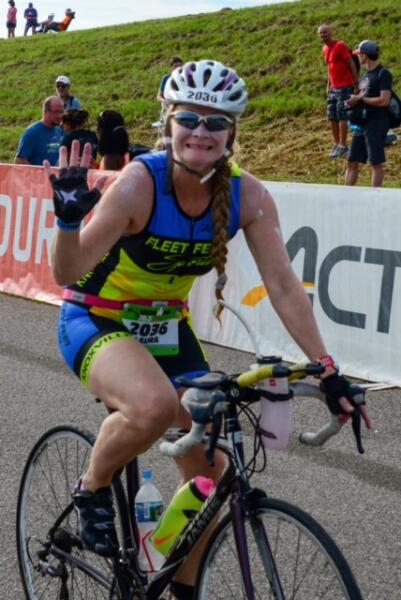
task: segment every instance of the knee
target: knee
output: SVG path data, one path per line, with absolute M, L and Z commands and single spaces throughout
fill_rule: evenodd
M 140 399 L 132 402 L 126 416 L 133 428 L 136 429 L 140 426 L 141 430 L 148 432 L 154 440 L 158 439 L 173 423 L 176 418 L 178 413 L 179 403 L 178 396 L 173 387 L 166 386 L 158 388 L 146 390 L 146 394 Z

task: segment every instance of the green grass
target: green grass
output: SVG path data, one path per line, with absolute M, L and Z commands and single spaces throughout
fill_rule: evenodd
M 70 76 L 73 82 L 72 90 L 90 112 L 93 126 L 98 113 L 105 109 L 116 109 L 124 114 L 132 141 L 152 145 L 156 138 L 150 124 L 159 117 L 159 105 L 155 100 L 160 78 L 168 69 L 169 57 L 178 53 L 186 59 L 214 58 L 235 67 L 247 82 L 250 94 L 249 108 L 240 125 L 240 164 L 261 178 L 288 181 L 342 183 L 345 161 L 330 161 L 327 156 L 331 141 L 325 116 L 326 67 L 321 59 L 321 44 L 315 30 L 322 21 L 331 23 L 337 36 L 352 46 L 366 38 L 378 40 L 382 48 L 382 63 L 390 67 L 395 79 L 395 88 L 401 93 L 401 5 L 398 0 L 354 0 L 301 0 L 300 2 L 143 22 L 97 29 L 0 41 L 0 162 L 13 162 L 19 136 L 26 126 L 40 117 L 43 98 L 53 93 L 55 76 L 62 74 Z M 389 186 L 401 186 L 401 164 L 399 146 L 389 149 L 385 184 Z M 364 168 L 360 182 L 368 184 L 369 168 Z

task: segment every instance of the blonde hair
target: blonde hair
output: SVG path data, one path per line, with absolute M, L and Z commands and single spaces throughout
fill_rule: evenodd
M 231 151 L 229 155 L 224 157 L 223 163 L 212 178 L 212 205 L 211 205 L 214 230 L 214 237 L 211 250 L 212 258 L 212 262 L 217 272 L 218 277 L 215 283 L 215 294 L 217 303 L 213 312 L 218 320 L 224 307 L 217 302 L 223 299 L 223 290 L 227 280 L 225 269 L 227 260 L 228 250 L 227 246 L 229 239 L 230 210 L 231 202 L 231 166 L 229 159 L 232 155 Z

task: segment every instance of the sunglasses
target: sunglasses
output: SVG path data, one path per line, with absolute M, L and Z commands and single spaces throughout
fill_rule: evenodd
M 67 87 L 66 84 L 61 83 L 57 83 L 56 86 L 58 88 L 63 88 Z
M 209 115 L 201 115 L 195 112 L 187 111 L 178 111 L 171 113 L 171 115 L 179 125 L 190 130 L 195 130 L 202 122 L 207 130 L 207 131 L 211 132 L 224 131 L 229 129 L 234 124 L 233 120 L 224 115 L 215 114 Z

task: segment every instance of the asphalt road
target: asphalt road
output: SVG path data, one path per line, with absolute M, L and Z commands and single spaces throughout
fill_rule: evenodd
M 297 435 L 313 423 L 325 421 L 319 402 L 314 400 L 298 402 L 294 407 L 294 428 L 288 452 L 270 452 L 267 470 L 258 479 L 257 483 L 265 488 L 271 496 L 285 499 L 309 511 L 332 535 L 350 563 L 366 600 L 401 600 L 401 508 L 400 503 L 401 481 L 401 425 L 400 412 L 401 390 L 394 389 L 368 394 L 370 412 L 374 422 L 374 431 L 364 436 L 365 456 L 358 456 L 348 427 L 323 448 L 308 448 L 298 444 Z M 1 492 L 0 497 L 0 600 L 22 599 L 15 547 L 15 524 L 16 502 L 20 478 L 27 455 L 34 442 L 50 427 L 63 423 L 81 425 L 95 432 L 105 414 L 64 365 L 59 355 L 56 340 L 57 308 L 0 294 L 1 329 L 0 358 L 1 385 L 0 390 L 1 430 L 0 441 Z M 215 368 L 234 372 L 246 368 L 253 360 L 249 354 L 207 345 L 210 361 Z M 162 491 L 175 480 L 174 467 L 170 465 L 158 485 Z

